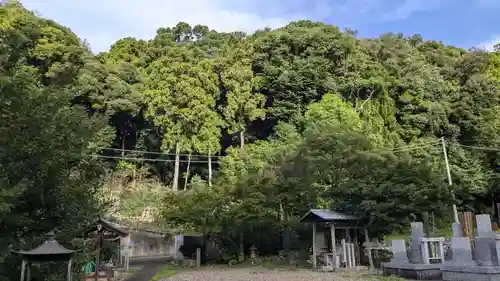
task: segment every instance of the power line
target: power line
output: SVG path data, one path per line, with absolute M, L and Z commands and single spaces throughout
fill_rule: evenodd
M 420 144 L 401 146 L 390 149 L 385 149 L 379 148 L 381 149 L 375 149 L 369 151 L 373 152 L 396 152 L 409 151 L 424 148 L 433 147 L 440 143 L 439 142 L 438 140 L 433 140 L 435 141 L 424 142 Z
M 105 159 L 112 159 L 123 160 L 138 161 L 161 162 L 175 162 L 175 159 L 165 159 L 143 158 L 138 157 L 116 156 L 110 156 L 93 154 L 92 156 Z M 392 149 L 378 149 L 370 150 L 367 152 L 380 152 L 378 153 L 387 152 L 399 152 L 408 151 L 435 146 L 438 141 L 426 142 L 435 144 L 420 145 L 412 145 L 396 147 Z M 100 148 L 106 150 L 135 152 L 139 153 L 159 155 L 169 155 L 173 156 L 176 154 L 170 153 L 150 152 L 146 151 L 121 149 L 109 148 Z M 179 162 L 186 163 L 205 163 L 207 164 L 211 161 L 205 160 L 179 160 Z M 178 154 L 181 155 L 194 157 L 199 156 L 208 158 L 210 157 L 217 158 L 224 157 L 222 156 L 196 155 L 182 154 Z M 213 159 L 215 160 L 211 160 L 212 163 L 218 163 L 219 160 Z
M 417 145 L 409 145 L 397 147 L 390 149 L 385 149 L 381 148 L 372 150 L 370 151 L 392 152 L 405 151 L 415 149 L 430 147 L 438 143 L 437 139 L 432 141 L 424 142 Z M 129 152 L 134 153 L 147 154 L 167 156 L 173 156 L 177 155 L 176 153 L 158 152 L 153 152 L 142 150 L 134 150 L 126 149 L 112 148 L 100 147 L 97 149 L 103 150 L 121 152 Z M 224 157 L 226 156 L 219 155 L 197 154 L 190 154 L 180 153 L 179 156 L 193 157 L 218 158 Z
M 141 158 L 134 157 L 114 156 L 107 156 L 94 154 L 90 156 L 99 158 L 108 159 L 126 160 L 135 161 L 140 161 L 161 162 L 174 162 L 177 160 L 173 159 L 161 159 Z M 209 162 L 214 163 L 218 163 L 218 160 L 214 160 L 210 161 L 206 160 L 205 161 L 195 160 L 179 160 L 179 162 L 188 163 L 188 162 L 193 163 L 204 163 L 208 164 Z
M 174 153 L 158 152 L 152 152 L 140 150 L 119 149 L 117 148 L 107 148 L 101 147 L 97 149 L 103 150 L 114 151 L 125 152 L 129 152 L 145 154 L 159 155 L 172 156 L 178 155 L 181 156 L 201 157 L 207 157 L 205 158 L 212 157 L 223 157 L 225 156 L 217 155 L 211 155 L 191 154 L 178 154 Z
M 389 149 L 378 148 L 378 149 L 367 150 L 367 152 L 377 152 L 381 153 L 388 152 L 399 152 L 410 151 L 425 148 L 434 147 L 441 142 L 438 140 L 434 140 L 432 141 L 426 142 L 416 145 L 408 145 L 396 147 Z M 116 159 L 128 160 L 141 161 L 164 162 L 173 162 L 176 160 L 170 159 L 156 159 L 135 157 L 117 156 L 93 155 L 92 156 L 101 158 Z M 136 153 L 158 155 L 174 156 L 177 154 L 173 153 L 157 152 L 152 152 L 140 150 L 121 149 L 113 148 L 98 148 L 102 150 L 133 152 Z M 487 147 L 481 146 L 473 146 L 469 145 L 457 144 L 458 146 L 468 148 L 480 150 L 491 151 L 496 151 L 500 152 L 500 148 Z M 225 156 L 217 155 L 185 154 L 179 154 L 179 156 L 213 158 L 220 158 Z M 208 163 L 208 159 L 206 160 L 179 160 L 180 162 L 203 163 Z M 219 160 L 212 160 L 213 164 Z
M 500 148 L 487 147 L 479 146 L 474 146 L 458 144 L 461 147 L 469 148 L 473 149 L 489 151 L 500 151 Z
M 395 152 L 409 151 L 419 149 L 425 148 L 434 147 L 438 144 L 436 143 L 437 144 L 427 145 L 415 146 L 411 146 L 399 148 L 397 148 L 393 150 L 390 151 Z

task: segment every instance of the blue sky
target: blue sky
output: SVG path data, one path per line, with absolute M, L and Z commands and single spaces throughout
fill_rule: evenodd
M 70 28 L 83 39 L 87 40 L 94 52 L 106 51 L 113 42 L 124 37 L 134 37 L 142 39 L 148 39 L 154 36 L 157 28 L 171 26 L 182 20 L 193 25 L 200 23 L 219 31 L 230 31 L 241 30 L 249 32 L 266 27 L 276 28 L 295 20 L 306 19 L 322 21 L 339 26 L 358 30 L 360 36 L 373 37 L 388 32 L 402 32 L 408 35 L 419 33 L 426 39 L 442 40 L 444 43 L 466 48 L 477 46 L 491 49 L 495 43 L 500 41 L 500 0 L 174 0 L 21 0 L 24 6 L 58 22 Z

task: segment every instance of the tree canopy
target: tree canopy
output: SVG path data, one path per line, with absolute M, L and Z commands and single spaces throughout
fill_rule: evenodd
M 93 54 L 82 40 L 68 28 L 34 14 L 15 1 L 0 2 L 0 144 L 0 226 L 7 235 L 0 237 L 0 280 L 8 280 L 17 259 L 7 253 L 9 248 L 29 247 L 40 242 L 48 231 L 58 228 L 61 241 L 68 243 L 92 217 L 105 211 L 117 216 L 140 217 L 153 206 L 156 222 L 177 231 L 194 231 L 225 241 L 228 247 L 237 249 L 255 243 L 271 247 L 281 241 L 287 251 L 308 242 L 298 219 L 310 208 L 331 208 L 360 216 L 375 236 L 400 230 L 423 212 L 433 212 L 437 218 L 448 222 L 452 216 L 450 204 L 457 204 L 462 211 L 489 212 L 493 201 L 498 201 L 500 124 L 496 115 L 500 108 L 500 51 L 467 50 L 424 39 L 419 35 L 384 34 L 376 38 L 360 38 L 355 32 L 319 22 L 297 21 L 277 29 L 258 30 L 254 34 L 217 32 L 202 24 L 194 26 L 181 22 L 174 27 L 159 27 L 155 37 L 145 41 L 129 37 L 116 41 L 107 53 Z M 446 141 L 453 185 L 448 185 L 440 140 Z

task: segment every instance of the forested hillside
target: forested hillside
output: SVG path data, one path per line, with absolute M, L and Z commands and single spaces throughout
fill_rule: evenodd
M 140 220 L 152 219 L 172 230 L 195 231 L 228 241 L 237 249 L 240 240 L 247 244 L 273 245 L 283 240 L 286 249 L 298 247 L 302 229 L 297 220 L 311 207 L 332 208 L 361 215 L 375 235 L 397 231 L 424 212 L 433 212 L 439 220 L 451 220 L 451 203 L 458 203 L 459 210 L 490 211 L 493 202 L 498 198 L 500 133 L 500 51 L 464 50 L 435 41 L 427 41 L 418 35 L 385 34 L 375 39 L 358 38 L 355 32 L 319 22 L 299 21 L 275 30 L 265 29 L 252 34 L 216 32 L 205 26 L 191 26 L 182 22 L 173 27 L 159 27 L 156 36 L 148 41 L 129 38 L 118 40 L 107 53 L 92 54 L 87 45 L 67 28 L 24 9 L 20 4 L 11 1 L 0 5 L 0 224 L 0 264 L 0 276 L 9 276 L 16 259 L 8 254 L 9 246 L 16 249 L 39 243 L 47 231 L 57 228 L 60 241 L 69 242 L 97 213 L 105 211 L 119 217 Z M 448 185 L 440 138 L 445 138 L 451 167 L 452 189 Z

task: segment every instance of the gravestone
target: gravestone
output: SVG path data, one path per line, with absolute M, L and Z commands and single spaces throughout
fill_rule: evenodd
M 393 257 L 391 260 L 392 263 L 408 263 L 407 252 L 405 240 L 392 240 L 392 249 Z
M 461 223 L 453 223 L 452 226 L 453 233 L 453 237 L 463 237 L 464 235 L 463 228 Z
M 451 247 L 453 254 L 453 258 L 452 260 L 453 264 L 460 265 L 469 265 L 473 264 L 471 244 L 469 238 L 467 237 L 453 237 L 451 241 Z
M 411 224 L 411 244 L 410 248 L 411 252 L 410 258 L 410 262 L 413 263 L 419 264 L 423 262 L 422 260 L 421 245 L 421 238 L 424 237 L 424 230 L 423 223 L 421 222 L 414 222 L 412 223 Z
M 490 215 L 486 214 L 481 214 L 483 215 L 476 215 L 476 219 L 477 227 L 478 237 L 492 237 L 494 233 L 492 229 L 492 227 Z
M 477 262 L 479 266 L 498 266 L 498 261 L 496 247 L 495 242 L 495 238 L 491 237 L 477 237 L 475 240 L 475 257 Z
M 495 245 L 497 256 L 497 260 L 500 266 L 500 236 L 499 234 L 495 234 Z

